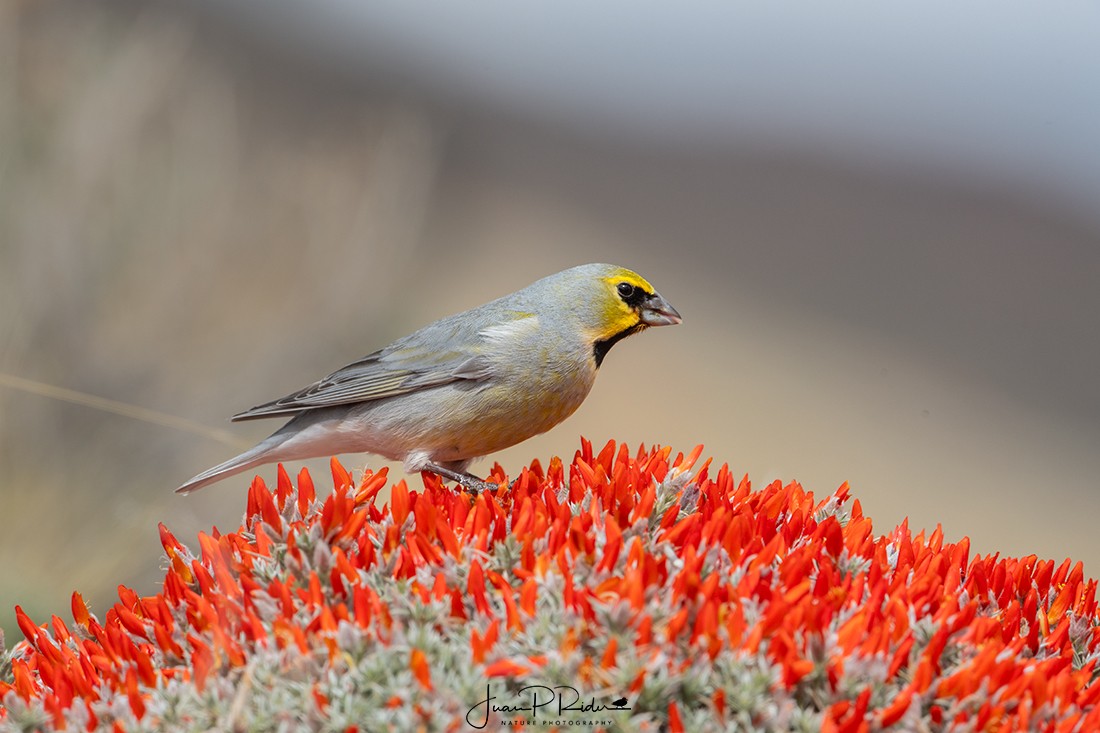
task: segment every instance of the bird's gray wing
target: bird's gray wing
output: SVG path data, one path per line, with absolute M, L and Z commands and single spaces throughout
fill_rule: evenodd
M 462 323 L 438 322 L 344 367 L 310 386 L 277 400 L 259 405 L 232 417 L 236 421 L 295 414 L 306 410 L 382 399 L 460 381 L 480 382 L 493 376 L 493 365 L 476 331 Z

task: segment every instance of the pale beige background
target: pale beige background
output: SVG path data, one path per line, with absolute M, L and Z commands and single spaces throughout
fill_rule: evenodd
M 0 4 L 0 372 L 142 406 L 228 432 L 247 446 L 279 424 L 226 424 L 227 415 L 289 392 L 433 319 L 496 297 L 553 271 L 587 261 L 614 261 L 642 271 L 680 311 L 685 323 L 625 341 L 610 354 L 592 396 L 574 417 L 549 434 L 492 457 L 513 472 L 532 457 L 571 456 L 579 439 L 663 442 L 687 451 L 697 443 L 760 486 L 779 477 L 827 494 L 846 479 L 883 533 L 907 516 L 915 529 L 943 523 L 948 539 L 970 535 L 975 552 L 1082 558 L 1092 576 L 1100 565 L 1098 340 L 1100 219 L 1093 204 L 1100 153 L 1071 134 L 1100 120 L 1095 91 L 1096 65 L 1066 64 L 1052 89 L 1022 77 L 1014 104 L 971 93 L 984 79 L 950 67 L 942 48 L 909 58 L 909 90 L 947 90 L 925 101 L 895 89 L 879 106 L 907 104 L 922 114 L 876 123 L 873 78 L 817 79 L 812 94 L 768 78 L 743 127 L 678 83 L 663 108 L 632 110 L 631 75 L 609 81 L 575 59 L 578 98 L 557 78 L 543 95 L 521 44 L 478 67 L 447 64 L 444 45 L 383 44 L 386 18 L 373 18 L 363 57 L 325 47 L 322 27 L 303 38 L 279 27 L 256 29 L 240 3 L 236 20 L 190 6 L 9 0 Z M 153 593 L 159 574 L 158 520 L 191 545 L 199 529 L 237 526 L 248 480 L 239 477 L 184 499 L 171 492 L 181 481 L 236 451 L 213 439 L 0 386 L 0 622 L 12 633 L 15 602 L 40 619 L 67 614 L 69 593 L 79 588 L 102 612 L 120 581 Z M 1026 66 L 997 45 L 978 60 L 995 92 L 1002 77 Z M 765 23 L 758 32 L 793 65 L 806 41 Z M 875 68 L 875 49 L 854 46 L 852 68 Z M 1075 49 L 1048 30 L 1040 40 L 1064 56 Z M 616 58 L 615 32 L 586 38 Z M 371 456 L 348 456 L 346 466 L 379 465 Z

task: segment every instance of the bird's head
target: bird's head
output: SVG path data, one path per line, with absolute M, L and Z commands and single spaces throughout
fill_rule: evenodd
M 608 350 L 616 343 L 626 337 L 652 326 L 676 325 L 682 321 L 681 316 L 655 289 L 648 281 L 634 271 L 614 265 L 595 264 L 582 266 L 566 272 L 576 279 L 575 307 L 582 319 L 582 327 L 591 343 L 597 368 L 601 363 Z

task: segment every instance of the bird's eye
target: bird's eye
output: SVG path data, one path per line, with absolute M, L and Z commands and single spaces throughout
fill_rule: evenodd
M 617 286 L 617 290 L 620 296 L 624 299 L 629 299 L 634 293 L 636 287 L 627 282 L 620 282 Z

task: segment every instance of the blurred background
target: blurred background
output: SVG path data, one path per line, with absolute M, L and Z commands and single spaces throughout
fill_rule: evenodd
M 609 356 L 589 402 L 557 430 L 492 457 L 514 473 L 532 458 L 571 457 L 581 436 L 705 449 L 758 486 L 795 479 L 822 496 L 847 480 L 882 533 L 909 516 L 911 528 L 943 526 L 948 540 L 971 536 L 974 552 L 1082 559 L 1093 578 L 1100 572 L 1100 338 L 1100 88 L 1099 5 L 1080 2 L 1051 7 L 1019 2 L 656 4 L 562 1 L 538 9 L 516 4 L 325 0 L 312 3 L 0 1 L 0 623 L 15 641 L 13 605 L 19 602 L 37 621 L 68 613 L 70 593 L 79 589 L 102 614 L 120 582 L 153 593 L 162 574 L 156 524 L 161 520 L 193 548 L 197 531 L 238 526 L 249 477 L 240 476 L 186 498 L 172 492 L 183 480 L 264 437 L 280 423 L 226 424 L 228 415 L 298 388 L 430 321 L 491 299 L 572 264 L 606 260 L 640 270 L 682 312 L 685 323 L 625 341 Z M 186 430 L 27 392 L 16 377 L 120 401 L 219 431 Z M 372 456 L 346 456 L 348 467 L 379 466 Z M 327 460 L 311 464 L 327 486 Z

